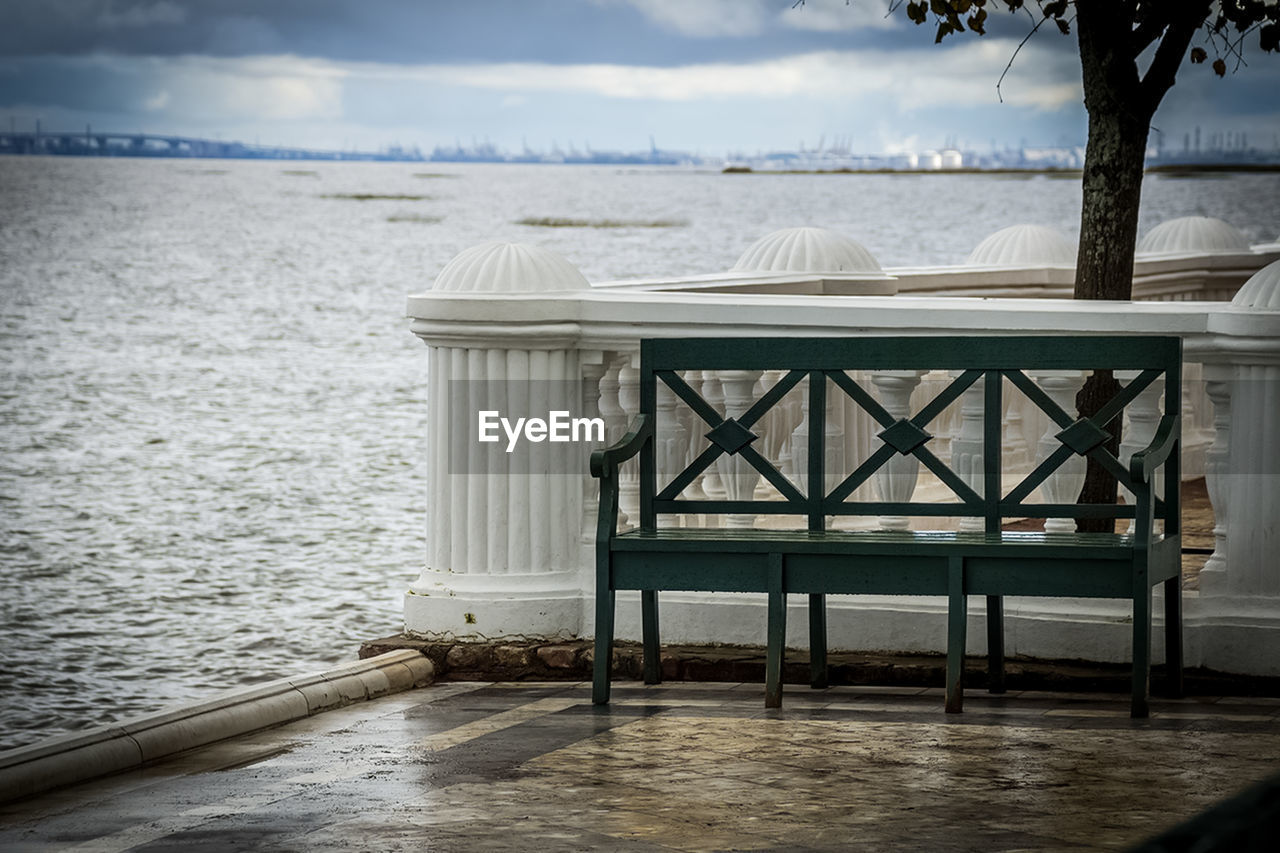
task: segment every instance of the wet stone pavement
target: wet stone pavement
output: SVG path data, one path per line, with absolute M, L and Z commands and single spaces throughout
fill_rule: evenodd
M 1280 699 L 1155 699 L 1150 720 L 1130 721 L 1124 695 L 1047 693 L 967 694 L 964 715 L 945 716 L 939 689 L 854 687 L 789 689 L 782 710 L 765 711 L 761 684 L 672 683 L 651 687 L 619 681 L 608 709 L 592 708 L 589 685 L 448 683 L 382 698 L 187 753 L 151 767 L 0 807 L 0 848 L 6 851 L 419 850 L 1040 850 L 1123 849 L 1191 816 L 1280 768 Z

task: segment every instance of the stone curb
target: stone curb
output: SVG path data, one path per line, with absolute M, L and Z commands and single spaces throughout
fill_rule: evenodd
M 594 647 L 590 640 L 547 640 L 512 638 L 482 642 L 422 639 L 397 635 L 364 642 L 359 653 L 366 658 L 398 648 L 420 652 L 434 663 L 436 681 L 591 681 Z M 942 687 L 945 683 L 945 654 L 831 651 L 828 657 L 829 684 L 836 686 Z M 1073 660 L 1047 660 L 1012 656 L 1006 659 L 1007 689 L 1126 694 L 1131 688 L 1131 666 Z M 692 646 L 664 645 L 661 656 L 662 676 L 665 681 L 764 683 L 765 649 L 755 646 Z M 1183 670 L 1187 695 L 1280 697 L 1280 677 L 1236 675 L 1192 666 Z M 611 669 L 616 682 L 642 678 L 642 650 L 638 642 L 616 642 Z M 808 651 L 791 649 L 783 670 L 784 684 L 809 684 Z M 988 682 L 985 657 L 971 656 L 965 660 L 965 689 L 986 689 Z M 1157 696 L 1163 688 L 1163 664 L 1153 666 L 1152 684 Z
M 100 727 L 50 738 L 41 742 L 0 753 L 0 803 L 128 769 L 213 742 L 286 723 L 341 706 L 429 684 L 434 680 L 435 668 L 430 659 L 415 650 L 404 649 L 345 664 L 317 674 L 279 680 L 222 694 L 213 698 Z

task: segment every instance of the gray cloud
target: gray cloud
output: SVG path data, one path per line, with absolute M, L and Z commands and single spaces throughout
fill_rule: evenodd
M 881 0 L 860 0 L 853 6 L 815 4 L 813 9 L 791 10 L 792 0 L 666 0 L 655 6 L 609 0 L 327 0 L 6 0 L 0 6 L 0 56 L 113 54 L 163 56 L 187 55 L 238 56 L 270 52 L 336 60 L 405 63 L 522 61 L 593 62 L 672 66 L 695 62 L 738 62 L 779 57 L 799 52 L 864 47 L 920 46 L 932 41 L 925 29 L 902 25 L 886 29 L 881 18 L 866 13 Z M 714 25 L 728 4 L 741 10 L 722 25 Z M 847 11 L 848 27 L 838 26 Z

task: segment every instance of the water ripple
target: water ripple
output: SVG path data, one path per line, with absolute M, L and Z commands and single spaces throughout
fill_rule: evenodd
M 890 176 L 757 176 L 749 183 L 711 174 L 582 167 L 442 167 L 428 174 L 405 164 L 310 164 L 304 176 L 272 163 L 151 161 L 7 157 L 0 160 L 0 492 L 0 749 L 264 680 L 309 671 L 353 658 L 359 642 L 399 631 L 402 592 L 417 574 L 425 547 L 424 490 L 418 466 L 423 445 L 425 352 L 403 320 L 405 294 L 425 289 L 454 253 L 489 239 L 529 239 L 569 257 L 591 280 L 727 270 L 751 242 L 776 228 L 819 223 L 862 241 L 885 265 L 959 262 L 987 233 L 1013 222 L 1042 222 L 1074 233 L 1079 215 L 1079 187 L 1063 181 L 995 181 L 972 175 L 896 181 Z M 1155 220 L 1196 213 L 1225 217 L 1260 241 L 1280 232 L 1280 177 L 1250 175 L 1247 179 L 1156 181 L 1144 190 L 1144 217 Z M 446 177 L 438 193 L 419 214 L 424 178 Z M 921 209 L 948 225 L 918 238 Z M 516 227 L 521 220 L 543 225 L 548 210 L 575 227 Z M 413 216 L 430 228 L 388 221 Z M 313 180 L 333 199 L 315 198 Z

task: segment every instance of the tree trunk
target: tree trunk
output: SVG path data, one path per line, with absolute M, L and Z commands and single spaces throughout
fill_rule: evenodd
M 1106 4 L 1079 0 L 1077 24 L 1085 97 L 1089 123 L 1083 178 L 1082 214 L 1074 291 L 1075 299 L 1130 300 L 1138 217 L 1149 123 L 1155 107 L 1143 91 L 1132 56 L 1128 52 L 1129 23 Z M 1077 402 L 1082 416 L 1093 416 L 1119 389 L 1110 371 L 1095 371 L 1078 394 Z M 1115 503 L 1117 495 L 1116 480 L 1090 457 L 1080 501 L 1084 503 Z M 1117 416 L 1108 427 L 1113 438 L 1106 445 L 1112 454 L 1118 451 L 1123 418 Z M 1115 525 L 1108 520 L 1080 520 L 1081 531 L 1113 531 Z

